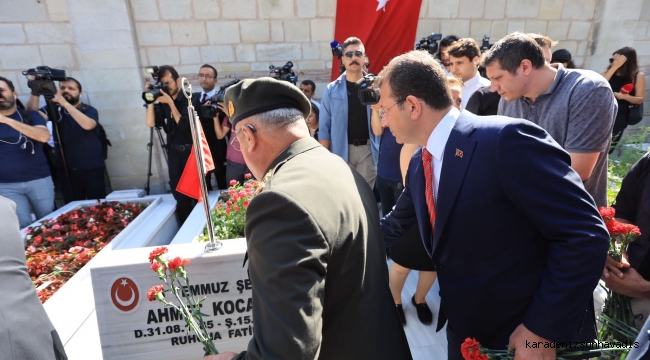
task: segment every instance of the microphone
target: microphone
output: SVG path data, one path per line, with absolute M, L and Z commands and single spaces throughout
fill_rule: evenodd
M 622 94 L 630 94 L 632 91 L 634 87 L 634 84 L 630 83 L 626 84 L 627 85 L 622 86 L 619 92 Z
M 330 43 L 330 45 L 332 50 L 332 54 L 340 59 L 342 58 L 343 53 L 343 49 L 341 45 L 339 44 L 337 40 L 335 40 Z

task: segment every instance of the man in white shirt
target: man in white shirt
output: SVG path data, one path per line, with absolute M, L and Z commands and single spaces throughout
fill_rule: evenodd
M 490 85 L 490 81 L 480 76 L 478 69 L 479 58 L 481 53 L 479 46 L 475 40 L 470 38 L 463 38 L 452 44 L 447 51 L 452 65 L 452 73 L 463 82 L 463 88 L 461 109 L 465 109 L 468 102 L 473 93 L 481 87 Z

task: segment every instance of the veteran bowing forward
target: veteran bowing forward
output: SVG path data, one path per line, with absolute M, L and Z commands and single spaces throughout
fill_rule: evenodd
M 264 190 L 252 199 L 246 213 L 245 232 L 248 246 L 249 274 L 253 288 L 253 315 L 255 322 L 255 332 L 246 352 L 240 354 L 226 353 L 208 357 L 212 359 L 288 359 L 411 359 L 407 341 L 393 304 L 388 284 L 387 266 L 377 207 L 372 190 L 362 176 L 351 168 L 339 157 L 332 154 L 311 137 L 305 121 L 310 112 L 310 101 L 292 84 L 269 78 L 245 80 L 227 90 L 225 97 L 226 108 L 246 163 L 255 177 L 265 182 Z

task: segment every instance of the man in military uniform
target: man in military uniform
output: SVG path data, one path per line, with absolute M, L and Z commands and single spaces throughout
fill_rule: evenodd
M 207 359 L 411 359 L 410 351 L 389 290 L 387 266 L 377 207 L 372 190 L 362 176 L 312 138 L 304 120 L 310 113 L 310 101 L 294 85 L 269 78 L 245 80 L 227 90 L 225 97 L 226 108 L 247 165 L 255 177 L 265 182 L 262 192 L 252 199 L 247 210 L 245 232 L 248 245 L 249 274 L 253 287 L 253 314 L 255 321 L 255 333 L 246 351 L 239 354 L 225 352 Z

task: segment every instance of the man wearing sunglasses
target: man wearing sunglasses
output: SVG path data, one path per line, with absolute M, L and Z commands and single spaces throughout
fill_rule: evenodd
M 319 133 L 319 142 L 333 153 L 343 158 L 349 166 L 358 171 L 366 180 L 372 189 L 376 179 L 380 137 L 374 134 L 371 127 L 372 109 L 362 104 L 358 96 L 358 89 L 356 82 L 364 76 L 365 49 L 360 39 L 351 36 L 343 44 L 343 55 L 341 59 L 346 71 L 338 78 L 329 84 L 324 92 L 321 102 L 321 107 Z
M 239 354 L 225 352 L 205 358 L 213 360 L 284 359 L 341 359 L 408 360 L 412 358 L 402 326 L 399 322 L 389 290 L 387 266 L 378 213 L 373 192 L 362 176 L 311 138 L 305 119 L 310 114 L 311 106 L 306 96 L 296 87 L 287 82 L 266 77 L 244 80 L 226 90 L 225 101 L 232 126 L 241 145 L 241 152 L 253 175 L 264 183 L 263 190 L 251 200 L 247 208 L 245 229 L 248 254 L 248 273 L 253 286 L 252 297 L 255 331 L 246 351 Z

